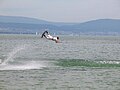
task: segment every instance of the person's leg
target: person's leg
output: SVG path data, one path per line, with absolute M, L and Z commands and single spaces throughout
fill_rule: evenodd
M 45 31 L 45 33 L 49 34 L 48 31 Z
M 41 38 L 45 37 L 46 39 L 45 33 L 49 34 L 48 33 L 48 31 L 46 31 L 42 34 Z
M 43 33 L 41 37 L 42 38 L 44 37 L 42 36 L 46 36 L 44 34 L 46 33 Z

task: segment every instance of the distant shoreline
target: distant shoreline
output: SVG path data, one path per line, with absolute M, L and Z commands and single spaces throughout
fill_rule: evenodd
M 94 33 L 90 34 L 89 33 L 85 33 L 83 34 L 58 34 L 56 35 L 69 36 L 120 36 L 120 33 L 116 34 L 112 33 L 114 34 L 100 34 L 96 33 L 98 34 Z M 36 34 L 36 32 L 31 33 L 29 32 L 20 32 L 22 33 L 18 32 L 0 32 L 0 35 L 4 34 L 2 35 L 6 34 L 7 35 L 13 35 L 11 34 L 16 35 L 14 34 L 19 35 L 40 35 L 42 34 L 38 32 L 38 34 Z

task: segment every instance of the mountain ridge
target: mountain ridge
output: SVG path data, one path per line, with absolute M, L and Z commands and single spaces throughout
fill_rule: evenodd
M 48 21 L 40 19 L 28 17 L 16 16 L 1 16 L 0 14 L 0 22 L 9 23 L 22 23 L 35 24 L 52 24 L 60 26 L 57 24 L 65 25 L 63 24 L 67 25 L 76 24 L 74 23 L 70 23 L 60 22 L 56 22 Z
M 15 32 L 19 33 L 24 32 L 29 33 L 42 32 L 46 29 L 53 33 L 63 34 L 66 33 L 68 34 L 72 33 L 76 34 L 87 33 L 104 33 L 102 34 L 107 33 L 113 33 L 113 34 L 115 33 L 120 34 L 120 19 L 99 19 L 85 22 L 81 23 L 70 23 L 52 22 L 46 21 L 32 18 L 24 17 L 5 16 L 0 16 L 0 32 Z

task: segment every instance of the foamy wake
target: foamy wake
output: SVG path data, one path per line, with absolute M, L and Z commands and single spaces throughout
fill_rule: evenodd
M 2 63 L 2 65 L 5 65 L 9 63 L 7 62 L 14 61 L 14 59 L 13 59 L 17 53 L 25 49 L 26 47 L 26 45 L 22 45 L 20 46 L 15 47 L 10 53 L 9 52 L 7 57 Z
M 99 61 L 96 63 L 108 64 L 120 64 L 120 61 Z
M 19 65 L 5 64 L 7 65 L 0 65 L 0 70 L 25 70 L 38 69 L 43 69 L 41 68 L 46 67 L 44 63 L 43 62 L 33 61 L 29 61 L 28 63 L 28 61 L 24 63 Z
M 14 58 L 16 57 L 16 53 L 18 56 L 20 51 L 21 52 L 27 49 L 28 47 L 28 45 L 21 45 L 16 47 L 9 53 L 8 54 L 8 55 L 6 59 L 5 60 L 1 60 L 0 58 L 0 64 L 1 62 L 0 66 L 0 70 L 19 70 L 34 69 L 41 69 L 42 67 L 46 67 L 45 66 L 42 62 L 36 61 L 32 60 L 34 61 L 23 61 L 25 60 L 20 61 L 20 64 L 19 61 L 15 61 L 18 63 L 14 64 Z

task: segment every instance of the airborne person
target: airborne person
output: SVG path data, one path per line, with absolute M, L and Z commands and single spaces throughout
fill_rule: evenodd
M 59 43 L 59 37 L 54 37 L 49 34 L 48 31 L 46 31 L 42 34 L 41 38 L 45 37 L 46 39 L 54 41 L 57 43 Z

